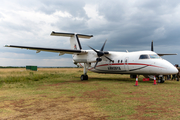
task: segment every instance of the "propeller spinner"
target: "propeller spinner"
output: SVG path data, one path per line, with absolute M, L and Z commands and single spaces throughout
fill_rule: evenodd
M 108 52 L 104 52 L 103 50 L 107 40 L 106 40 L 103 45 L 100 51 L 98 51 L 93 48 L 89 46 L 89 47 L 97 53 L 98 58 L 96 58 L 96 63 L 94 67 L 95 69 L 99 61 L 100 63 L 102 60 L 101 56 L 102 57 L 103 56 L 107 58 L 108 60 L 112 61 L 114 60 L 112 60 L 108 57 L 103 55 L 108 54 L 110 53 Z

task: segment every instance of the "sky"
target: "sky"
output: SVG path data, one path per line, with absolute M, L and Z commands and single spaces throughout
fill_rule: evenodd
M 95 36 L 90 39 L 80 39 L 83 50 L 89 49 L 88 45 L 96 49 L 100 49 L 107 38 L 107 42 L 104 51 L 115 51 L 124 52 L 127 50 L 130 52 L 135 51 L 150 50 L 151 41 L 154 40 L 154 51 L 158 53 L 177 53 L 178 55 L 162 57 L 173 64 L 180 64 L 180 11 L 180 0 L 104 0 L 25 0 L 1 0 L 0 9 L 0 66 L 24 66 L 29 65 L 46 66 L 75 67 L 72 61 L 72 56 L 68 54 L 61 56 L 56 53 L 45 52 L 35 53 L 37 51 L 4 47 L 4 45 L 12 45 L 31 46 L 40 47 L 57 48 L 70 49 L 70 43 L 69 38 L 65 37 L 50 36 L 52 31 L 60 32 L 77 33 L 91 35 Z

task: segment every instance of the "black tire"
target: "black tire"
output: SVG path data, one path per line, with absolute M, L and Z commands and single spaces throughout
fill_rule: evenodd
M 80 75 L 82 76 L 80 78 L 82 82 L 84 79 L 84 75 Z
M 85 80 L 88 80 L 88 75 L 85 75 Z
M 81 75 L 80 79 L 82 80 L 80 81 L 87 80 L 88 80 L 88 75 Z
M 137 76 L 138 75 L 134 75 L 130 74 L 130 78 L 136 78 Z

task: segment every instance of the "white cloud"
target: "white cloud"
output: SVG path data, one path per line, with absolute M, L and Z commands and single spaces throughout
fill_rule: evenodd
M 0 6 L 0 46 L 4 46 L 6 44 L 10 44 L 31 46 L 63 48 L 70 49 L 69 38 L 59 37 L 54 37 L 50 36 L 51 31 L 68 32 L 73 32 L 85 34 L 92 34 L 95 36 L 89 40 L 81 40 L 83 47 L 89 49 L 87 45 L 97 48 L 101 47 L 105 39 L 108 39 L 105 49 L 108 50 L 121 50 L 125 51 L 126 49 L 130 50 L 143 50 L 143 48 L 149 48 L 149 43 L 154 40 L 156 47 L 160 50 L 162 49 L 165 53 L 169 52 L 160 45 L 174 46 L 175 44 L 179 44 L 180 16 L 180 2 L 177 0 L 170 1 L 170 0 L 165 1 L 161 0 L 156 1 L 148 0 L 145 1 L 141 0 L 110 0 L 99 0 L 101 1 L 93 0 L 89 1 L 85 0 L 56 0 L 52 1 L 48 0 L 33 0 L 29 1 L 19 0 L 2 0 Z M 15 64 L 20 64 L 17 59 L 22 62 L 23 57 L 28 59 L 35 58 L 34 63 L 41 61 L 45 65 L 53 65 L 55 64 L 60 65 L 57 61 L 61 60 L 48 53 L 49 54 L 31 52 L 25 50 L 9 48 L 0 47 L 0 55 L 5 57 L 2 59 L 7 59 L 7 63 Z M 47 61 L 54 58 L 54 63 Z M 66 56 L 62 56 L 59 58 L 67 58 Z M 73 64 L 70 60 L 68 64 Z M 10 60 L 17 61 L 12 63 Z M 11 52 L 17 53 L 15 55 Z M 61 61 L 62 64 L 66 62 Z M 53 58 L 49 58 L 50 55 Z
M 156 39 L 157 40 L 161 39 L 166 38 L 166 31 L 164 27 L 159 27 L 161 28 L 158 28 L 154 30 L 154 34 L 150 37 L 153 37 L 150 39 Z
M 90 19 L 87 21 L 88 27 L 90 29 L 96 27 L 96 28 L 101 27 L 107 22 L 104 18 L 103 16 L 99 15 L 98 8 L 98 6 L 96 5 L 91 4 L 87 4 L 83 7 L 87 15 Z

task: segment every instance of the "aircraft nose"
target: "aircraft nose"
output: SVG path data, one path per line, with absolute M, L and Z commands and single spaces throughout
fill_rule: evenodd
M 176 75 L 178 72 L 179 72 L 177 68 L 175 66 L 173 70 Z
M 178 73 L 178 69 L 176 67 L 172 66 L 169 68 L 169 72 L 172 74 L 177 74 Z
M 169 62 L 165 60 L 163 60 L 163 62 L 162 60 L 160 64 L 162 64 L 162 66 L 165 66 L 163 67 L 167 69 L 162 70 L 164 75 L 167 74 L 165 75 L 176 74 L 179 72 L 177 68 L 172 64 Z

